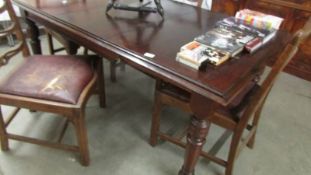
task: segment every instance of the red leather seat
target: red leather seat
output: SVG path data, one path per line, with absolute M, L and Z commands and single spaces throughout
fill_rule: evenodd
M 73 104 L 76 104 L 81 92 L 93 77 L 94 71 L 90 66 L 91 58 L 85 59 L 83 57 L 71 56 L 41 56 L 32 56 L 25 59 L 25 63 L 21 65 L 18 70 L 12 73 L 0 86 L 0 93 L 3 93 L 15 95 L 42 99 Z

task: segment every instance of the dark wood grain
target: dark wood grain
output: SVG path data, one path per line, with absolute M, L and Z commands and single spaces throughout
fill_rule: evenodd
M 264 47 L 253 54 L 242 53 L 238 59 L 232 59 L 222 65 L 217 67 L 209 66 L 204 70 L 200 71 L 195 70 L 177 62 L 175 57 L 181 46 L 193 40 L 193 38 L 202 34 L 213 27 L 216 22 L 226 16 L 225 14 L 209 12 L 200 8 L 190 6 L 166 0 L 162 2 L 165 12 L 164 20 L 158 14 L 139 14 L 135 12 L 113 10 L 106 14 L 105 9 L 108 1 L 102 0 L 70 0 L 67 4 L 63 4 L 59 1 L 41 0 L 13 0 L 17 5 L 27 12 L 27 18 L 42 24 L 55 31 L 67 36 L 70 39 L 80 45 L 84 46 L 101 55 L 108 58 L 118 58 L 127 64 L 157 79 L 160 79 L 183 89 L 191 94 L 198 94 L 209 101 L 205 109 L 208 109 L 211 115 L 219 104 L 225 106 L 233 101 L 233 100 L 256 75 L 259 69 L 271 58 L 275 57 L 292 38 L 290 34 L 283 32 L 278 32 L 274 40 L 273 40 Z M 192 130 L 189 134 L 186 153 L 183 167 L 179 174 L 188 175 L 192 174 L 200 151 L 205 139 L 209 124 L 208 119 L 210 115 L 205 116 L 199 115 L 194 117 L 191 126 Z M 155 58 L 151 59 L 143 56 L 146 52 L 156 54 Z
M 175 61 L 175 56 L 181 46 L 211 28 L 212 28 L 215 22 L 226 16 L 222 14 L 214 14 L 208 11 L 202 9 L 168 1 L 162 1 L 165 11 L 164 22 L 161 17 L 155 14 L 143 15 L 139 15 L 135 12 L 121 11 L 112 11 L 106 16 L 105 11 L 106 1 L 98 0 L 86 1 L 76 0 L 64 5 L 59 2 L 51 2 L 47 0 L 35 1 L 37 0 L 14 0 L 14 2 L 29 13 L 29 18 L 45 25 L 54 30 L 66 35 L 82 46 L 83 45 L 104 56 L 109 57 L 117 56 L 121 57 L 123 61 L 152 76 L 164 78 L 174 84 L 178 84 L 183 88 L 206 96 L 222 104 L 227 104 L 238 89 L 239 83 L 248 78 L 258 62 L 262 62 L 280 51 L 282 47 L 288 41 L 289 36 L 283 33 L 279 33 L 275 40 L 270 43 L 274 47 L 268 47 L 260 50 L 253 55 L 244 54 L 238 59 L 232 59 L 225 64 L 216 68 L 214 67 L 209 67 L 204 71 L 197 71 Z M 153 53 L 157 56 L 153 59 L 149 59 L 142 57 L 145 52 Z

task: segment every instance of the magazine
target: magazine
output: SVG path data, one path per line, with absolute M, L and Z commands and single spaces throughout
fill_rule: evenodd
M 243 42 L 239 41 L 241 43 L 245 44 L 245 48 L 250 52 L 252 52 L 259 48 L 263 45 L 270 41 L 272 39 L 273 39 L 276 34 L 277 30 L 273 29 L 269 29 L 271 30 L 257 28 L 253 26 L 247 24 L 242 20 L 233 17 L 229 17 L 222 20 L 217 23 L 218 26 L 222 26 L 231 30 L 239 31 L 244 34 L 248 36 L 253 36 L 248 38 L 250 39 L 248 40 L 244 40 Z
M 195 38 L 195 41 L 197 41 L 201 43 L 215 48 L 222 51 L 227 52 L 233 57 L 238 54 L 243 50 L 244 45 L 239 41 L 245 39 L 243 33 L 242 33 L 238 31 L 232 30 L 228 28 L 220 26 L 216 26 L 216 27 L 202 35 Z
M 271 29 L 275 29 L 278 30 L 280 26 L 283 21 L 283 18 L 282 18 L 272 15 L 267 14 L 252 10 L 247 9 L 243 9 L 243 10 L 238 11 L 235 16 L 238 19 L 240 19 L 244 21 L 244 22 L 257 28 L 271 30 Z

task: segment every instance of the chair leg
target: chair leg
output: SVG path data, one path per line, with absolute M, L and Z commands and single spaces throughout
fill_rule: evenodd
M 116 71 L 117 61 L 115 60 L 111 61 L 110 62 L 110 78 L 111 82 L 116 82 Z
M 161 101 L 159 95 L 159 94 L 156 90 L 155 95 L 154 104 L 153 108 L 152 119 L 151 134 L 150 139 L 150 143 L 153 147 L 154 146 L 158 143 L 158 134 L 160 127 L 160 115 L 162 110 L 162 106 Z
M 84 111 L 80 111 L 77 115 L 75 119 L 74 120 L 74 124 L 76 132 L 79 147 L 81 159 L 81 164 L 84 166 L 88 166 L 90 162 L 88 146 L 87 131 L 85 125 Z
M 97 66 L 98 66 L 97 68 L 98 78 L 97 83 L 99 94 L 100 107 L 104 108 L 106 105 L 105 87 L 105 81 L 104 76 L 103 63 L 102 58 L 99 58 Z
M 236 159 L 237 153 L 239 146 L 240 141 L 242 133 L 235 133 L 237 131 L 234 131 L 234 134 L 233 134 L 230 147 L 228 159 L 227 164 L 225 171 L 225 175 L 232 175 L 233 170 L 235 161 Z
M 84 46 L 83 55 L 88 55 L 88 49 L 85 47 Z
M 50 55 L 54 55 L 55 54 L 54 49 L 53 39 L 51 34 L 47 32 L 47 38 L 48 42 L 49 50 Z
M 4 120 L 2 113 L 1 106 L 0 108 L 0 134 L 1 150 L 4 151 L 8 151 L 9 149 L 9 144 L 7 135 L 6 128 Z
M 256 112 L 255 111 L 253 122 L 252 121 L 252 126 L 258 126 L 260 115 L 261 117 L 261 112 L 263 107 L 264 101 L 262 104 Z M 246 145 L 251 149 L 255 148 L 254 147 L 255 139 L 256 138 L 257 128 L 256 129 L 253 135 L 250 139 Z

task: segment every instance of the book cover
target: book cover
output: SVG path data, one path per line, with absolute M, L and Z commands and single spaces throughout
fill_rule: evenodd
M 181 51 L 177 53 L 176 60 L 180 62 L 184 62 L 191 63 L 192 66 L 192 68 L 194 64 L 197 67 L 199 67 L 202 63 L 208 59 L 207 56 L 204 55 L 204 52 L 206 48 L 206 46 L 202 44 L 195 41 L 193 41 L 181 47 Z
M 224 52 L 215 48 L 208 46 L 207 46 L 203 53 L 203 54 L 207 56 L 208 59 L 206 60 L 210 63 L 217 66 L 221 64 L 229 59 L 230 55 L 228 52 Z
M 257 37 L 257 33 L 248 30 L 247 31 L 245 25 L 244 27 L 239 24 L 234 17 L 229 17 L 217 22 L 216 25 L 217 27 L 222 28 L 223 28 L 230 31 L 235 35 L 233 38 L 236 39 L 237 42 L 243 45 L 247 43 Z
M 196 41 L 192 41 L 184 45 L 180 48 L 180 51 L 189 50 L 193 50 L 201 46 L 202 44 Z
M 241 52 L 242 51 L 244 46 L 243 44 L 239 42 L 240 36 L 241 38 L 241 33 L 229 29 L 224 27 L 223 27 L 218 26 L 213 29 L 209 31 L 202 35 L 195 38 L 195 41 L 197 41 L 208 46 L 210 46 L 222 51 L 230 54 L 230 56 L 234 56 Z
M 253 26 L 247 24 L 242 20 L 233 17 L 229 17 L 222 20 L 217 23 L 218 26 L 223 26 L 232 30 L 240 31 L 240 32 L 245 34 L 248 36 L 253 36 L 248 38 L 250 39 L 248 40 L 243 40 L 246 42 L 244 43 L 247 47 L 246 48 L 249 52 L 250 45 L 253 46 L 250 48 L 256 47 L 256 49 L 273 39 L 276 34 L 276 31 L 278 30 L 272 29 L 270 30 L 257 28 Z M 251 44 L 249 44 L 247 43 L 251 42 Z
M 249 52 L 252 53 L 258 49 L 263 45 L 262 40 L 259 38 L 255 38 L 255 39 L 249 42 L 245 45 L 245 49 Z

